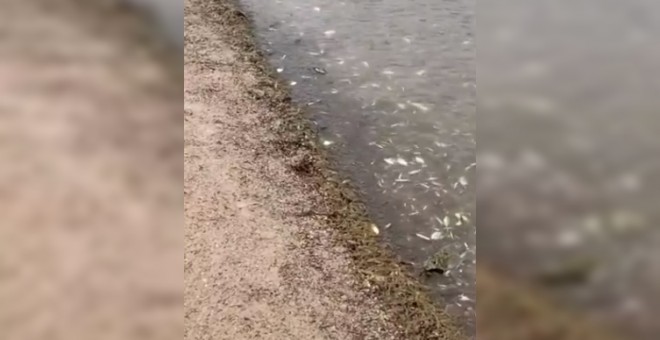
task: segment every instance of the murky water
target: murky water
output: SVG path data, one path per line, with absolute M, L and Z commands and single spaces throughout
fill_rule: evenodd
M 468 328 L 473 330 L 475 297 L 475 265 L 476 254 L 475 217 L 476 125 L 475 119 L 476 95 L 474 20 L 475 0 L 362 1 L 292 0 L 267 1 L 243 0 L 243 5 L 255 21 L 259 37 L 274 66 L 291 85 L 296 101 L 308 106 L 321 130 L 325 145 L 333 150 L 344 169 L 364 192 L 370 211 L 374 215 L 383 235 L 406 261 L 411 262 L 421 274 L 426 259 L 439 252 L 446 252 L 449 263 L 443 264 L 444 274 L 432 273 L 424 277 L 450 312 L 462 318 Z

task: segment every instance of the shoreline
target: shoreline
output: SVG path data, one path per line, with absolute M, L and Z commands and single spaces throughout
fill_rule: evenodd
M 304 110 L 292 103 L 287 85 L 279 79 L 256 44 L 250 19 L 233 0 L 214 0 L 203 4 L 199 1 L 186 1 L 186 18 L 189 14 L 189 2 L 203 9 L 202 20 L 221 32 L 221 37 L 235 59 L 229 62 L 220 58 L 202 65 L 206 70 L 229 69 L 233 73 L 249 74 L 249 81 L 231 84 L 254 106 L 267 109 L 268 113 L 249 123 L 261 140 L 251 146 L 257 149 L 250 155 L 259 163 L 261 158 L 273 157 L 291 173 L 295 188 L 303 191 L 307 204 L 294 201 L 289 202 L 290 223 L 310 226 L 294 232 L 298 250 L 308 257 L 299 266 L 321 267 L 328 264 L 327 260 L 320 260 L 314 249 L 327 248 L 339 256 L 351 269 L 340 273 L 352 283 L 342 285 L 360 296 L 351 303 L 359 304 L 365 301 L 377 314 L 376 319 L 387 320 L 376 327 L 355 320 L 353 324 L 367 333 L 358 338 L 429 339 L 470 339 L 452 316 L 448 316 L 438 304 L 431 299 L 426 288 L 398 261 L 396 256 L 374 233 L 365 207 L 355 189 L 338 173 L 325 149 L 319 145 L 317 136 Z M 603 331 L 557 308 L 540 294 L 523 286 L 515 285 L 482 266 L 479 270 L 478 291 L 484 302 L 478 304 L 479 314 L 487 313 L 489 318 L 477 323 L 486 336 L 493 339 L 527 339 L 531 336 L 564 339 L 607 339 Z M 195 42 L 186 27 L 185 47 Z M 201 52 L 205 58 L 212 56 L 213 49 Z M 210 91 L 227 90 L 222 83 Z M 496 316 L 497 323 L 490 322 L 490 317 L 493 312 Z M 184 58 L 186 67 L 191 57 L 187 52 Z M 525 325 L 521 324 L 520 315 L 525 315 Z M 353 312 L 362 310 L 358 306 Z
M 310 185 L 322 196 L 323 204 L 302 212 L 301 214 L 314 216 L 332 232 L 334 240 L 338 245 L 347 249 L 352 258 L 356 273 L 372 289 L 371 293 L 379 296 L 386 307 L 395 314 L 395 318 L 400 318 L 401 324 L 409 323 L 414 325 L 404 333 L 409 340 L 418 336 L 425 339 L 461 339 L 452 319 L 431 299 L 426 288 L 409 273 L 409 269 L 400 265 L 395 254 L 374 233 L 372 228 L 373 222 L 369 217 L 356 189 L 352 187 L 347 178 L 338 173 L 327 151 L 321 147 L 317 132 L 313 130 L 308 116 L 305 111 L 291 102 L 288 86 L 280 80 L 255 43 L 251 24 L 246 17 L 247 26 L 241 28 L 243 35 L 241 46 L 249 46 L 248 53 L 252 55 L 255 68 L 260 72 L 264 83 L 263 91 L 274 90 L 271 96 L 254 92 L 254 99 L 267 102 L 275 112 L 282 112 L 273 122 L 265 122 L 277 137 L 274 142 L 275 148 L 305 184 Z M 238 5 L 233 5 L 241 19 L 244 14 Z M 443 334 L 436 331 L 443 328 L 449 333 Z M 231 7 L 234 1 L 214 0 L 218 2 L 229 2 Z
M 267 107 L 271 114 L 260 117 L 257 129 L 262 133 L 256 156 L 273 155 L 288 167 L 298 184 L 314 203 L 297 209 L 296 217 L 301 223 L 304 219 L 319 227 L 315 230 L 298 230 L 295 237 L 302 242 L 301 249 L 308 252 L 322 244 L 326 247 L 340 249 L 343 256 L 347 258 L 349 269 L 346 274 L 352 277 L 351 289 L 359 291 L 363 299 L 375 301 L 378 310 L 393 328 L 394 333 L 385 335 L 400 339 L 465 339 L 453 318 L 447 315 L 429 296 L 424 286 L 405 268 L 397 261 L 395 256 L 375 235 L 365 209 L 354 189 L 336 172 L 327 154 L 319 145 L 316 133 L 312 129 L 305 112 L 292 103 L 286 86 L 276 76 L 255 43 L 249 19 L 232 0 L 217 0 L 202 5 L 198 1 L 196 6 L 201 6 L 205 21 L 226 34 L 222 37 L 240 62 L 229 64 L 220 62 L 214 65 L 206 64 L 206 68 L 229 67 L 234 72 L 244 72 L 253 78 L 250 85 L 235 84 L 255 105 Z M 186 51 L 194 43 L 187 26 L 185 39 Z M 188 1 L 186 5 L 186 17 L 190 16 L 189 4 L 196 1 Z M 185 63 L 188 67 L 192 53 L 186 53 Z

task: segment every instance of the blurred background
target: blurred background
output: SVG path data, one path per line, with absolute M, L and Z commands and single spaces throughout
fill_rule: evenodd
M 660 188 L 660 118 L 657 114 L 660 5 L 655 1 L 573 0 L 501 0 L 478 3 L 477 29 L 478 119 L 477 163 L 478 333 L 479 339 L 598 339 L 614 338 L 657 339 L 660 331 L 655 315 L 660 315 L 660 230 L 657 226 Z M 181 258 L 181 151 L 182 145 L 180 47 L 182 43 L 182 1 L 134 0 L 133 4 L 104 0 L 92 3 L 72 0 L 1 0 L 0 5 L 0 273 L 0 339 L 179 339 L 182 334 L 182 285 Z
M 547 1 L 500 0 L 479 3 L 477 72 L 478 76 L 478 231 L 479 339 L 563 339 L 606 338 L 617 334 L 626 339 L 656 339 L 660 337 L 660 261 L 660 234 L 658 208 L 660 193 L 660 126 L 658 84 L 660 50 L 658 42 L 660 3 L 652 1 Z
M 122 0 L 135 9 L 139 9 L 143 15 L 147 17 L 151 25 L 155 26 L 156 30 L 169 42 L 178 50 L 182 50 L 183 46 L 183 14 L 184 0 Z
M 174 47 L 182 41 L 182 7 L 144 7 L 140 10 L 130 4 L 104 0 L 91 2 L 68 0 L 1 0 L 0 8 L 0 339 L 182 339 L 182 333 L 182 182 L 182 87 L 180 49 Z M 158 3 L 176 5 L 175 1 Z M 156 2 L 140 4 L 154 6 Z

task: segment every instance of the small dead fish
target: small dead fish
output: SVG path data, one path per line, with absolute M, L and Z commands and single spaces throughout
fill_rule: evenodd
M 459 226 L 463 225 L 463 223 L 467 223 L 469 222 L 469 218 L 463 213 L 456 213 L 454 214 L 457 220 L 457 221 L 456 225 Z
M 325 75 L 326 73 L 327 75 L 327 71 L 323 68 L 319 67 L 315 67 L 314 66 L 313 71 L 319 74 Z
M 410 102 L 409 103 L 409 104 L 422 111 L 426 112 L 430 110 L 430 108 L 420 103 Z
M 416 236 L 427 241 L 428 241 L 432 240 L 428 237 L 422 234 L 417 233 Z
M 468 183 L 467 179 L 463 176 L 459 178 L 459 183 L 464 187 L 465 187 L 469 184 Z

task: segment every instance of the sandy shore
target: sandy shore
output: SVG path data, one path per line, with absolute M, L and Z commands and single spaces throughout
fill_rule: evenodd
M 186 41 L 185 54 L 185 226 L 185 339 L 388 339 L 393 333 L 385 315 L 377 303 L 355 289 L 356 283 L 349 270 L 351 261 L 342 250 L 332 246 L 321 225 L 312 219 L 297 216 L 317 198 L 313 196 L 283 159 L 269 152 L 264 144 L 273 137 L 262 126 L 263 118 L 274 115 L 267 106 L 254 100 L 245 90 L 257 87 L 254 69 L 241 60 L 242 52 L 228 43 L 229 29 L 209 20 L 201 1 L 186 1 L 185 14 Z M 304 231 L 315 230 L 315 247 L 304 245 L 298 236 Z
M 461 339 L 445 314 L 431 305 L 423 292 L 379 246 L 360 205 L 344 202 L 351 191 L 343 190 L 327 177 L 328 169 L 319 150 L 314 148 L 315 137 L 305 126 L 305 119 L 289 101 L 286 93 L 254 48 L 246 17 L 228 1 L 186 0 L 185 5 L 185 218 L 185 339 Z M 344 220 L 352 232 L 337 228 Z

